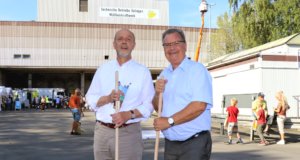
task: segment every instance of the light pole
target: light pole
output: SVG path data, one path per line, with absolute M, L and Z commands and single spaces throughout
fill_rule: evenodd
M 209 42 L 208 47 L 208 57 L 207 55 L 208 63 L 210 61 L 211 47 L 211 7 L 217 5 L 214 3 L 212 4 L 207 4 L 209 8 L 209 20 L 210 18 L 209 23 L 210 21 L 209 26 L 209 31 L 208 44 Z

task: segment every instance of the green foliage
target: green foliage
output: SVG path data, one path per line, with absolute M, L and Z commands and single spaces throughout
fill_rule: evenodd
M 234 8 L 233 9 L 235 12 L 238 8 L 238 2 L 241 0 L 228 0 L 230 8 Z
M 284 37 L 300 32 L 300 0 L 277 0 L 274 4 L 275 11 L 274 12 L 274 21 L 273 25 L 274 27 L 271 32 L 271 40 L 275 40 Z
M 236 12 L 238 10 L 239 6 L 239 2 L 241 2 L 241 0 L 228 0 L 228 1 L 230 8 L 233 8 L 233 11 Z M 255 0 L 243 0 L 243 2 L 252 2 Z
M 273 27 L 271 24 L 273 23 L 273 10 L 274 10 L 273 6 L 270 2 L 269 0 L 257 0 L 253 2 L 255 3 L 250 2 L 246 2 L 242 4 L 238 11 L 234 14 L 233 18 L 233 22 L 234 24 L 233 28 L 237 33 L 238 36 L 241 37 L 243 48 L 249 48 L 263 44 L 270 41 L 271 40 L 270 35 L 270 33 Z
M 300 0 L 244 0 L 242 4 L 238 4 L 242 0 L 228 0 L 229 4 L 234 10 L 233 14 L 231 18 L 226 14 L 219 17 L 217 22 L 219 29 L 212 38 L 213 43 L 212 46 L 213 52 L 219 55 L 230 53 L 236 51 L 240 49 L 246 49 L 261 45 L 266 43 L 272 41 L 300 32 Z M 215 45 L 218 44 L 219 46 Z
M 235 51 L 238 50 L 238 49 L 240 45 L 239 41 L 236 36 L 232 29 L 232 23 L 230 18 L 228 14 L 226 12 L 225 14 L 219 17 L 218 16 L 217 25 L 221 28 L 217 30 L 212 34 L 212 42 L 213 42 L 211 47 L 213 55 L 212 53 L 211 57 L 212 59 Z

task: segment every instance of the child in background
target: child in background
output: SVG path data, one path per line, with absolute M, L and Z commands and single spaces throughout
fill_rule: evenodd
M 236 98 L 232 98 L 231 101 L 231 106 L 227 107 L 226 112 L 228 112 L 228 118 L 227 116 L 228 122 L 228 130 L 227 128 L 228 133 L 228 137 L 229 139 L 227 143 L 230 144 L 232 144 L 232 136 L 233 132 L 236 133 L 238 140 L 236 143 L 243 143 L 243 142 L 239 134 L 238 129 L 238 123 L 237 116 L 238 118 L 239 109 L 237 108 L 237 104 L 238 102 Z
M 263 110 L 263 106 L 262 103 L 259 103 L 258 107 L 258 111 L 256 112 L 257 122 L 257 128 L 256 130 L 260 139 L 261 140 L 259 144 L 261 145 L 265 145 L 269 144 L 269 142 L 265 140 L 264 136 L 263 135 L 263 128 L 265 127 L 266 123 L 266 114 L 264 108 Z

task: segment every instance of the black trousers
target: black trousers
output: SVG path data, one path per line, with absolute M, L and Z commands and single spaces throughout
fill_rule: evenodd
M 165 141 L 165 148 L 164 159 L 167 160 L 209 160 L 211 155 L 212 145 L 211 135 L 209 131 L 205 131 L 207 132 L 201 133 L 196 137 L 190 138 L 188 140 L 184 141 L 171 141 L 167 139 Z

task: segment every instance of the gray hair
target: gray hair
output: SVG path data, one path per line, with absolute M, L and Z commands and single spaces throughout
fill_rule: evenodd
M 167 35 L 174 33 L 178 33 L 178 34 L 181 38 L 183 42 L 184 40 L 184 44 L 186 41 L 185 36 L 183 31 L 181 29 L 171 28 L 172 29 L 167 29 L 162 35 L 162 42 L 166 36 Z

